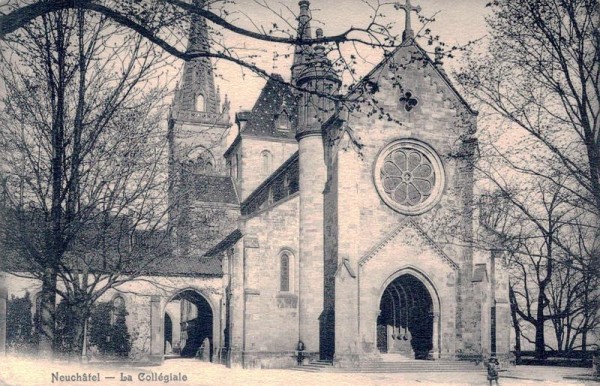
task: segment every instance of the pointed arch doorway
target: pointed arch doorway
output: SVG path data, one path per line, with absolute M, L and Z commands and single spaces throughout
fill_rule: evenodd
M 196 357 L 206 361 L 212 360 L 213 342 L 213 324 L 214 320 L 212 307 L 206 298 L 198 292 L 194 290 L 188 289 L 180 292 L 175 295 L 167 302 L 164 312 L 164 326 L 163 330 L 164 338 L 164 352 L 165 356 Z
M 403 272 L 388 281 L 381 295 L 377 320 L 377 348 L 382 353 L 395 353 L 413 359 L 430 359 L 436 355 L 439 329 L 437 328 L 439 309 L 439 302 L 434 290 L 424 277 L 416 272 Z

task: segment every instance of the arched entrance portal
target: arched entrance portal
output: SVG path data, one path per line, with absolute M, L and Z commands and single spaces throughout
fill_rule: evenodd
M 380 301 L 379 313 L 377 321 L 377 345 L 380 352 L 385 353 L 399 353 L 415 359 L 429 359 L 433 347 L 434 313 L 432 297 L 424 283 L 416 277 L 410 274 L 403 274 L 395 279 L 385 288 Z
M 165 313 L 164 322 L 164 353 L 166 354 L 170 354 L 172 353 L 173 343 L 173 325 L 172 320 L 168 313 Z
M 187 357 L 196 357 L 203 360 L 210 361 L 211 357 L 213 345 L 213 314 L 212 309 L 208 301 L 200 294 L 193 290 L 185 290 L 174 296 L 167 304 L 165 308 L 164 321 L 164 327 L 165 355 Z

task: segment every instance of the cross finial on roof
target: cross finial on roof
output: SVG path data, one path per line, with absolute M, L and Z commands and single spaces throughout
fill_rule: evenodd
M 396 9 L 403 9 L 405 12 L 405 28 L 403 32 L 403 43 L 409 39 L 414 39 L 414 32 L 411 26 L 411 11 L 417 13 L 421 11 L 421 7 L 418 5 L 415 7 L 412 6 L 410 0 L 406 0 L 405 4 L 396 3 L 395 5 Z

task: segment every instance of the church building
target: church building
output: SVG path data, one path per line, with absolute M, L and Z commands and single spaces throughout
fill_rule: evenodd
M 477 115 L 455 89 L 440 64 L 416 43 L 410 21 L 411 6 L 408 2 L 403 42 L 344 95 L 340 95 L 342 83 L 323 45 L 299 46 L 295 50 L 289 87 L 282 76 L 274 74 L 267 81 L 251 111 L 239 111 L 232 126 L 229 102 L 215 86 L 211 59 L 199 58 L 186 62 L 173 101 L 168 123 L 171 222 L 174 248 L 171 259 L 150 270 L 144 283 L 129 282 L 112 293 L 128 308 L 127 325 L 135 331 L 132 356 L 158 362 L 171 355 L 197 356 L 202 351 L 205 359 L 246 368 L 282 368 L 295 366 L 300 349 L 305 362 L 327 360 L 340 367 L 356 367 L 390 354 L 415 360 L 479 360 L 493 353 L 508 358 L 510 322 L 507 276 L 500 262 L 471 244 L 476 219 L 473 213 Z M 206 20 L 194 17 L 187 50 L 198 53 L 210 49 Z M 312 28 L 309 0 L 299 0 L 298 33 L 305 40 L 324 34 Z M 235 140 L 229 144 L 230 130 L 236 130 Z

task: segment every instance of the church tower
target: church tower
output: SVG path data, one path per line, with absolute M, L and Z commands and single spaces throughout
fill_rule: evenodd
M 238 199 L 225 164 L 224 156 L 229 128 L 229 103 L 226 96 L 224 102 L 221 106 L 219 91 L 215 86 L 213 68 L 210 58 L 201 55 L 211 52 L 210 39 L 206 19 L 192 14 L 188 40 L 187 54 L 196 56 L 184 64 L 182 78 L 175 91 L 168 121 L 169 167 L 169 202 L 170 208 L 169 217 L 175 257 L 199 257 L 218 242 L 221 235 L 232 230 L 235 222 Z M 194 0 L 194 5 L 198 7 L 206 6 L 204 0 Z
M 229 126 L 229 112 L 230 104 L 226 96 L 222 107 L 219 90 L 215 88 L 213 68 L 210 58 L 199 56 L 185 63 L 182 78 L 176 89 L 169 118 L 169 141 L 171 162 L 176 165 L 185 164 L 197 173 L 213 175 L 227 175 L 223 157 Z M 206 19 L 192 14 L 187 50 L 188 54 L 201 54 L 210 52 L 210 43 Z M 194 0 L 194 5 L 204 7 L 204 0 Z
M 341 84 L 341 80 L 334 71 L 326 53 L 326 48 L 322 45 L 317 45 L 312 48 L 302 47 L 296 50 L 292 75 L 297 87 L 307 91 L 301 91 L 298 114 L 297 138 L 299 147 L 299 188 L 300 194 L 299 227 L 299 340 L 304 343 L 307 351 L 315 358 L 318 352 L 323 360 L 329 351 L 324 346 L 328 332 L 327 316 L 324 310 L 324 192 L 327 180 L 326 148 L 322 125 L 335 112 L 336 106 L 334 101 L 329 97 L 337 94 Z M 311 38 L 309 8 L 309 2 L 305 0 L 299 2 L 301 9 L 298 28 L 301 38 L 307 39 Z M 317 28 L 316 37 L 322 37 L 323 31 Z

